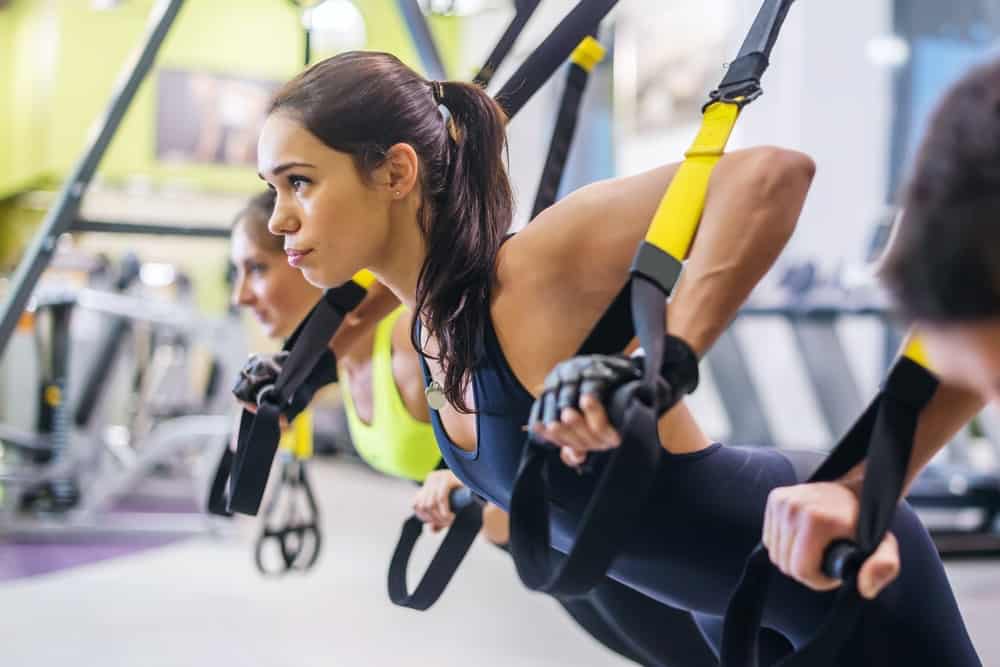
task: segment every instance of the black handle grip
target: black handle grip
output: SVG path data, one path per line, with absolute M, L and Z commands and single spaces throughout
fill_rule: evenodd
M 843 581 L 853 578 L 857 573 L 865 559 L 862 551 L 856 543 L 848 540 L 839 540 L 832 543 L 826 550 L 823 557 L 822 570 L 826 576 Z
M 453 489 L 449 494 L 449 504 L 453 513 L 457 513 L 469 506 L 477 502 L 477 499 L 469 488 L 463 486 Z

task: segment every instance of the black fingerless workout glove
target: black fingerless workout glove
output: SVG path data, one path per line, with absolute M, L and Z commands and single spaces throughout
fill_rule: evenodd
M 698 358 L 690 346 L 680 338 L 667 334 L 664 339 L 664 351 L 657 391 L 657 413 L 661 415 L 678 403 L 686 395 L 694 392 L 699 382 L 699 373 Z M 641 374 L 645 368 L 645 357 L 641 350 L 632 360 Z
M 546 378 L 543 393 L 533 404 L 529 424 L 529 429 L 537 423 L 552 423 L 559 420 L 561 411 L 567 407 L 580 409 L 579 402 L 582 395 L 593 394 L 607 405 L 616 390 L 628 383 L 642 379 L 646 357 L 640 355 L 629 357 L 622 355 L 586 355 L 572 358 L 557 365 Z M 699 381 L 698 358 L 688 344 L 676 336 L 666 335 L 665 339 L 664 358 L 657 386 L 657 412 L 661 415 L 671 408 L 685 395 L 694 391 Z
M 235 397 L 243 402 L 258 405 L 275 387 L 275 383 L 289 354 L 286 350 L 275 353 L 261 354 L 252 354 L 241 371 L 238 379 L 232 390 Z M 316 392 L 324 386 L 337 380 L 336 360 L 333 354 L 328 350 L 323 354 L 309 377 L 297 390 L 286 408 L 282 409 L 282 413 L 290 422 L 308 406 Z
M 232 391 L 235 397 L 242 402 L 255 405 L 259 405 L 263 396 L 273 390 L 277 378 L 289 354 L 286 350 L 277 353 L 251 354 L 241 371 Z

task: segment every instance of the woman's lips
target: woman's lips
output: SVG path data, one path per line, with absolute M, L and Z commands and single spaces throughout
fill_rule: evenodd
M 298 267 L 307 255 L 309 255 L 312 251 L 311 249 L 307 250 L 302 250 L 287 248 L 285 250 L 288 263 L 294 267 Z

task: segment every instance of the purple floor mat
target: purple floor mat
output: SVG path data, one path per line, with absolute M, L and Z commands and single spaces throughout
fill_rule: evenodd
M 0 541 L 0 582 L 42 575 L 118 557 L 135 554 L 179 541 L 179 537 L 157 537 L 148 535 L 125 538 L 75 539 L 71 542 L 61 542 L 56 539 L 45 541 L 20 541 L 6 540 Z
M 118 557 L 132 555 L 178 542 L 183 536 L 169 536 L 144 534 L 122 535 L 107 535 L 61 537 L 57 534 L 39 538 L 0 537 L 0 582 L 42 575 Z M 115 504 L 113 512 L 170 513 L 198 513 L 193 501 L 183 498 L 171 498 L 134 495 L 120 500 Z

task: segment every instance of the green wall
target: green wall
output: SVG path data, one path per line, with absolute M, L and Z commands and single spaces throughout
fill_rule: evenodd
M 104 111 L 126 61 L 142 40 L 154 2 L 150 0 L 125 0 L 114 11 L 94 11 L 89 0 L 16 0 L 0 14 L 0 72 L 0 81 L 9 83 L 0 98 L 0 197 L 41 177 L 63 178 L 79 157 L 92 126 Z M 286 80 L 302 69 L 303 36 L 298 10 L 285 0 L 187 0 L 159 54 L 156 67 L 196 70 L 280 81 Z M 99 169 L 100 178 L 113 183 L 141 175 L 155 182 L 177 181 L 203 190 L 250 191 L 259 186 L 253 169 L 213 165 L 166 165 L 155 161 L 155 68 L 139 91 Z M 417 60 L 394 0 L 357 0 L 365 19 L 369 40 L 367 48 L 392 51 L 411 64 Z M 454 72 L 458 52 L 458 19 L 436 17 L 431 23 L 444 57 Z
M 0 124 L 4 127 L 0 135 L 0 199 L 37 182 L 47 174 L 48 166 L 44 150 L 51 109 L 48 103 L 53 84 L 57 34 L 54 12 L 47 7 L 48 3 L 21 0 L 0 13 L 0 56 L 4 62 L 0 98 Z
M 14 261 L 42 212 L 22 208 L 13 195 L 27 190 L 58 187 L 82 154 L 92 127 L 105 111 L 118 78 L 145 35 L 155 0 L 124 0 L 114 10 L 94 11 L 90 0 L 14 0 L 0 11 L 0 268 Z M 302 71 L 303 34 L 298 10 L 287 0 L 187 0 L 159 54 L 156 65 L 137 94 L 98 170 L 98 178 L 115 185 L 137 177 L 156 184 L 175 183 L 200 190 L 249 193 L 261 187 L 252 167 L 162 164 L 155 159 L 156 68 L 184 69 L 283 81 Z M 416 54 L 394 0 L 354 0 L 365 18 L 369 49 L 391 51 L 407 62 L 418 66 Z M 449 71 L 458 72 L 459 19 L 436 16 L 430 24 Z

